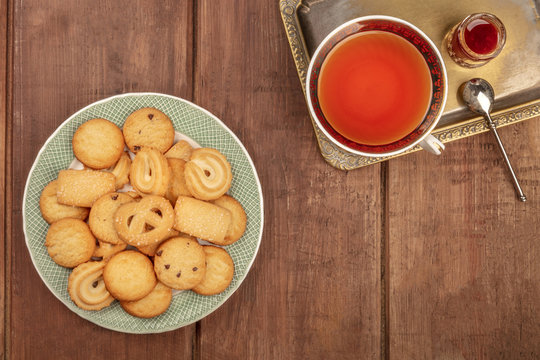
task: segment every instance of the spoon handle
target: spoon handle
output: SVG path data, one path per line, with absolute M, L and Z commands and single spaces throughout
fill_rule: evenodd
M 496 129 L 495 123 L 492 120 L 489 114 L 485 112 L 484 116 L 486 121 L 488 125 L 495 137 L 506 164 L 511 174 L 515 189 L 517 193 L 518 197 L 520 201 L 524 202 L 526 201 L 526 197 L 523 192 L 507 155 L 501 140 Z

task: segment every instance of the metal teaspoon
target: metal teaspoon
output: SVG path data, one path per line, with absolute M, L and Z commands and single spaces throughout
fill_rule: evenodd
M 511 174 L 516 192 L 520 201 L 525 202 L 526 198 L 520 186 L 500 138 L 496 129 L 496 125 L 491 119 L 490 114 L 494 100 L 494 92 L 492 86 L 486 80 L 479 78 L 475 78 L 466 82 L 460 86 L 460 93 L 464 101 L 471 110 L 476 113 L 482 114 L 486 121 L 488 126 L 496 139 L 506 164 Z

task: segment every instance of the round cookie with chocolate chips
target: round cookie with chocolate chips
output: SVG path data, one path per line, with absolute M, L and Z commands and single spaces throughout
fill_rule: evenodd
M 162 112 L 154 108 L 142 108 L 135 111 L 128 116 L 123 127 L 123 134 L 127 145 L 132 152 L 137 153 L 143 147 L 152 147 L 158 150 L 162 153 L 166 152 L 173 144 L 175 133 L 173 125 L 168 116 Z
M 193 288 L 204 278 L 206 269 L 205 260 L 205 254 L 202 246 L 195 240 L 189 238 L 179 237 L 174 237 L 162 243 L 156 251 L 154 259 L 154 269 L 158 279 L 166 285 L 174 289 L 181 290 L 185 290 Z

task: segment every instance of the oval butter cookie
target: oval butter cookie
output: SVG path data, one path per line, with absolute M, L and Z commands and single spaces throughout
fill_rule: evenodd
M 179 196 L 174 208 L 174 228 L 182 232 L 213 243 L 219 245 L 225 245 L 225 238 L 230 226 L 232 218 L 230 210 L 208 202 L 189 197 Z
M 80 126 L 76 131 L 72 139 L 73 150 L 77 159 L 87 166 L 94 169 L 105 169 L 115 164 L 123 153 L 124 147 L 124 140 L 122 132 L 115 124 L 105 119 L 98 118 L 87 121 Z
M 88 223 L 93 234 L 100 240 L 112 244 L 124 244 L 124 242 L 118 235 L 115 229 L 114 220 L 114 215 L 119 207 L 124 204 L 135 201 L 132 197 L 123 193 L 119 193 L 115 192 L 104 195 L 94 202 L 89 215 Z
M 179 196 L 191 196 L 186 184 L 184 174 L 185 161 L 180 159 L 173 158 L 169 158 L 167 161 L 169 165 L 171 177 L 169 182 L 168 189 L 165 196 L 174 206 L 178 197 Z
M 203 246 L 206 258 L 206 274 L 202 281 L 191 290 L 201 295 L 214 295 L 223 292 L 229 285 L 233 279 L 234 271 L 234 264 L 232 259 L 228 253 L 222 248 L 207 245 L 209 246 Z
M 88 216 L 89 210 L 88 208 L 60 204 L 57 200 L 57 180 L 53 180 L 42 191 L 39 202 L 41 213 L 44 219 L 50 224 L 63 218 L 74 218 L 84 220 Z
M 116 179 L 113 174 L 101 171 L 91 170 L 77 170 L 69 169 L 67 170 L 60 170 L 58 174 L 58 179 L 57 198 L 59 203 L 69 205 L 84 207 L 91 207 L 94 202 L 100 197 L 105 194 L 115 191 L 115 185 Z
M 134 250 L 126 250 L 113 256 L 107 263 L 103 272 L 103 279 L 108 290 L 114 298 L 124 301 L 132 301 L 141 299 L 150 293 L 154 288 L 157 283 L 153 268 L 152 263 L 148 257 Z
M 131 164 L 130 171 L 130 176 L 131 184 L 136 191 L 145 194 L 164 196 L 168 189 L 170 177 L 170 169 L 166 158 L 156 149 L 148 147 L 144 147 L 137 153 Z
M 46 236 L 45 245 L 50 256 L 55 263 L 64 267 L 71 268 L 88 261 L 91 258 L 96 246 L 96 241 L 87 224 L 80 219 L 65 218 L 55 222 L 50 226 Z
M 128 313 L 134 316 L 144 318 L 149 318 L 157 316 L 165 312 L 168 308 L 172 300 L 172 289 L 160 282 L 159 281 L 152 291 L 146 296 L 139 300 L 133 301 L 121 301 L 120 303 L 123 309 Z
M 155 254 L 154 261 L 154 269 L 158 279 L 166 285 L 174 289 L 181 290 L 191 289 L 203 279 L 205 274 L 205 256 L 203 248 L 196 240 L 180 237 L 176 237 L 163 242 L 159 247 Z
M 245 212 L 241 204 L 237 200 L 232 197 L 228 195 L 223 195 L 223 196 L 213 201 L 213 203 L 230 211 L 231 213 L 231 222 L 228 229 L 223 242 L 222 245 L 229 245 L 235 242 L 241 238 L 245 231 L 247 223 L 247 217 Z
M 100 261 L 104 260 L 106 262 L 109 258 L 118 253 L 126 249 L 127 244 L 123 242 L 119 244 L 114 245 L 110 243 L 104 242 L 98 240 L 96 244 L 96 248 L 90 260 L 96 261 Z
M 193 150 L 192 146 L 186 141 L 184 140 L 180 140 L 175 144 L 164 154 L 166 158 L 172 158 L 181 159 L 185 161 L 189 161 L 191 154 Z
M 129 182 L 129 175 L 131 164 L 131 159 L 128 152 L 123 152 L 116 164 L 109 168 L 104 171 L 109 172 L 115 176 L 116 180 L 115 186 L 116 190 L 120 189 Z
M 143 147 L 152 147 L 163 153 L 167 151 L 173 144 L 175 133 L 173 125 L 169 117 L 162 112 L 154 108 L 142 108 L 131 113 L 127 118 L 123 127 L 123 134 L 127 145 L 132 152 L 137 153 Z

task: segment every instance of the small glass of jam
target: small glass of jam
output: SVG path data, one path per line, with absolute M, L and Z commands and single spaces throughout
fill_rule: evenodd
M 504 26 L 500 20 L 494 15 L 487 13 L 476 13 L 468 16 L 455 26 L 446 37 L 446 44 L 449 55 L 460 66 L 471 68 L 482 66 L 497 56 L 504 47 L 506 39 L 506 31 Z

